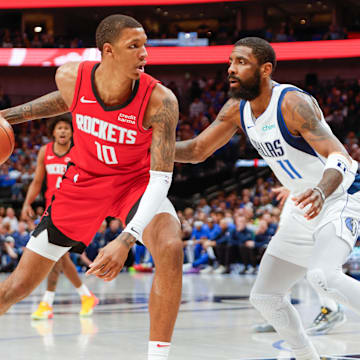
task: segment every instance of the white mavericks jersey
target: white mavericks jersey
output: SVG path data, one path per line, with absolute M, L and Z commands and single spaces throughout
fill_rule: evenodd
M 244 131 L 248 136 L 252 144 L 270 167 L 283 186 L 289 189 L 292 193 L 297 194 L 304 191 L 308 188 L 312 188 L 318 184 L 322 176 L 325 167 L 326 159 L 320 155 L 300 136 L 295 136 L 290 133 L 287 128 L 281 110 L 282 102 L 286 93 L 290 91 L 299 91 L 304 93 L 304 91 L 292 85 L 286 84 L 279 84 L 274 82 L 271 99 L 264 113 L 254 120 L 249 102 L 244 100 L 240 101 L 240 114 L 242 127 Z M 360 190 L 357 183 L 352 186 L 349 190 L 350 194 Z M 346 191 L 340 186 L 332 195 L 333 196 L 342 194 Z M 352 172 L 356 173 L 358 164 L 353 160 Z M 322 114 L 321 122 L 330 129 Z

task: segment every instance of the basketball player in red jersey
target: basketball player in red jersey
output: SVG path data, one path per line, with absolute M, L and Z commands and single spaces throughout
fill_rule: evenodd
M 53 196 L 55 192 L 59 187 L 68 164 L 71 160 L 71 139 L 72 135 L 71 116 L 61 115 L 54 119 L 50 125 L 50 132 L 54 140 L 46 145 L 42 146 L 39 151 L 34 179 L 30 185 L 22 209 L 22 217 L 26 219 L 35 215 L 31 205 L 40 192 L 44 179 L 46 179 L 46 190 L 45 194 L 46 208 L 50 205 Z M 50 272 L 47 281 L 47 289 L 37 309 L 31 316 L 35 320 L 49 319 L 53 317 L 53 303 L 58 279 L 62 270 L 75 287 L 81 298 L 82 308 L 81 306 L 80 316 L 90 316 L 98 302 L 98 300 L 82 282 L 73 263 L 70 258 L 69 253 L 66 253 L 54 266 Z
M 72 111 L 75 145 L 72 150 L 72 161 L 54 198 L 28 243 L 27 248 L 14 272 L 0 286 L 0 313 L 4 313 L 11 305 L 27 296 L 48 273 L 54 263 L 70 249 L 81 252 L 89 243 L 106 216 L 119 217 L 126 226 L 122 233 L 99 252 L 88 273 L 108 281 L 113 280 L 122 268 L 129 251 L 136 241 L 142 241 L 153 255 L 156 271 L 149 300 L 150 324 L 150 336 L 148 360 L 167 359 L 170 348 L 170 342 L 181 298 L 182 270 L 183 258 L 180 225 L 175 210 L 166 196 L 171 183 L 175 149 L 175 132 L 178 119 L 178 102 L 172 92 L 150 76 L 144 73 L 147 55 L 145 47 L 146 37 L 143 27 L 133 18 L 121 15 L 113 15 L 104 19 L 99 25 L 96 32 L 96 41 L 102 55 L 101 62 L 68 63 L 58 69 L 55 78 L 58 90 L 26 104 L 1 111 L 2 116 L 12 124 Z

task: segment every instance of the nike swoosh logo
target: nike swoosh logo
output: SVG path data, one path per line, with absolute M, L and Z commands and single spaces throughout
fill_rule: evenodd
M 139 235 L 139 233 L 132 227 L 131 226 L 131 230 L 137 234 Z
M 86 97 L 82 96 L 80 99 L 80 102 L 83 103 L 95 103 L 98 101 L 94 100 L 89 100 L 84 98 Z
M 255 126 L 253 125 L 251 126 L 247 126 L 248 130 L 249 129 L 251 128 Z
M 162 347 L 168 347 L 171 345 L 165 345 L 157 344 L 157 347 L 161 348 Z

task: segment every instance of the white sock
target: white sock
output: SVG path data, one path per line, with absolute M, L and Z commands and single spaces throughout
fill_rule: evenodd
M 43 296 L 42 301 L 47 303 L 51 306 L 53 305 L 55 294 L 55 292 L 51 291 L 46 291 L 44 295 Z
M 91 296 L 91 293 L 85 284 L 83 284 L 78 288 L 76 288 L 76 290 L 78 293 L 80 297 L 85 295 L 87 296 Z
M 171 343 L 166 342 L 154 341 L 149 341 L 148 346 L 148 360 L 167 360 L 170 350 Z

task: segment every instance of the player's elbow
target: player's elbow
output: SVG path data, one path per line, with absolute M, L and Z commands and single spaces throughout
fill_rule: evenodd
M 204 161 L 208 158 L 210 154 L 206 151 L 206 147 L 200 143 L 196 143 L 196 145 L 194 148 L 193 155 L 193 159 L 191 162 L 194 164 L 200 163 Z

